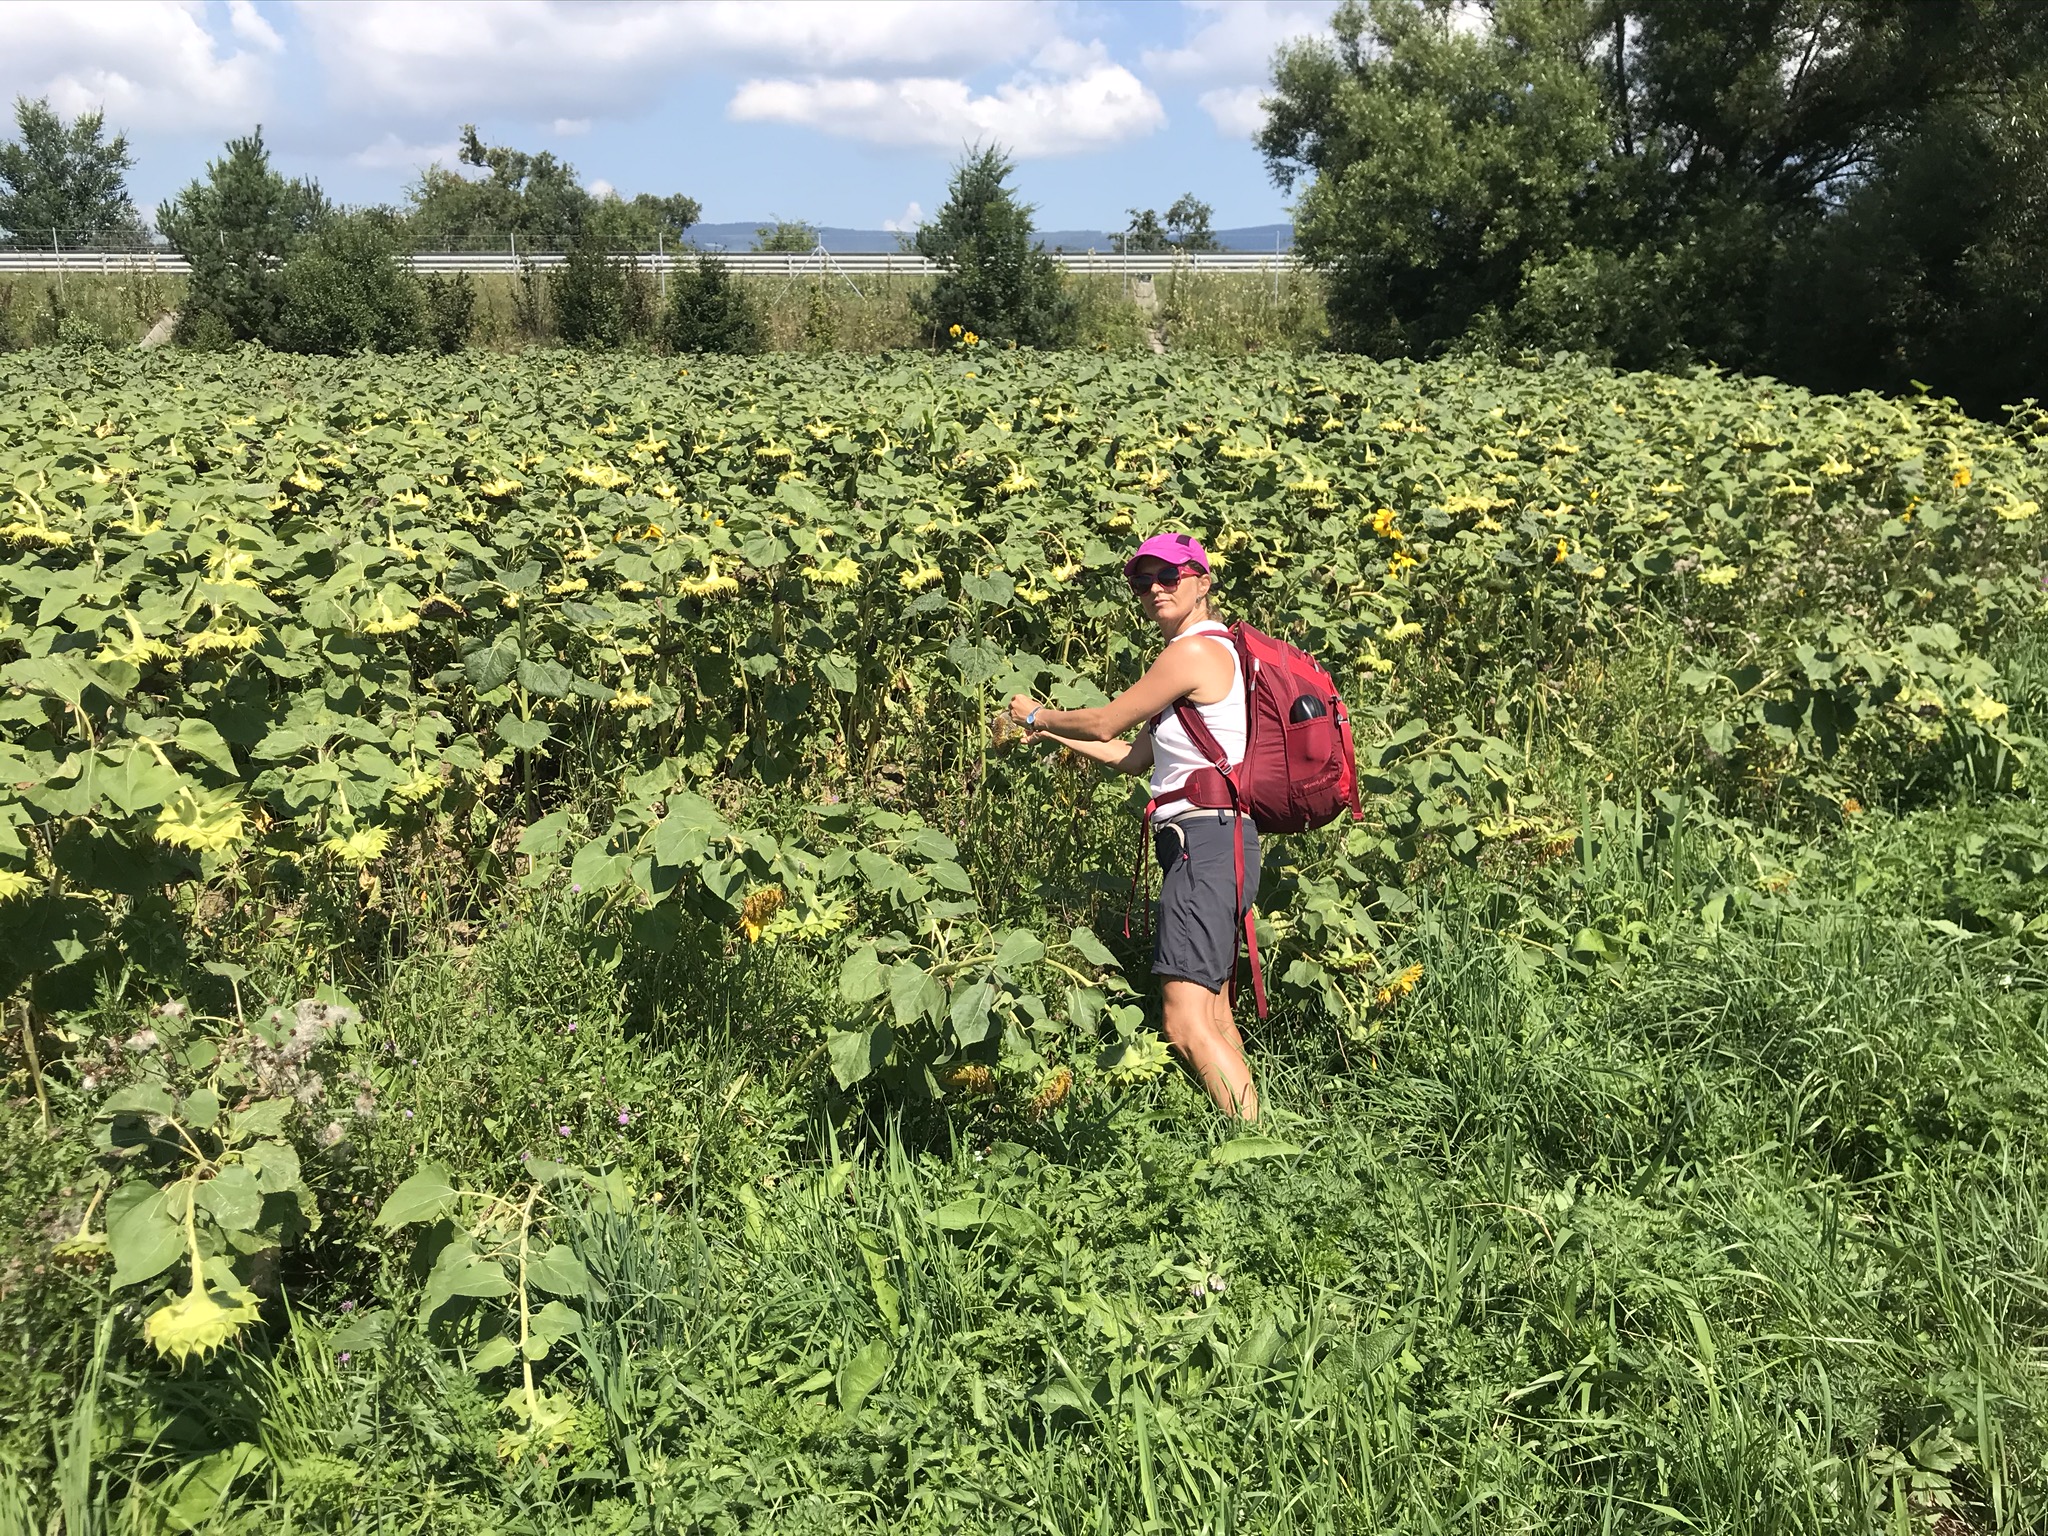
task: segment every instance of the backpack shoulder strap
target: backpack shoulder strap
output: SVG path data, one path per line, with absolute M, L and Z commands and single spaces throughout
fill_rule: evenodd
M 1175 702 L 1173 708 L 1176 716 L 1192 742 L 1218 772 L 1227 775 L 1232 767 L 1219 743 L 1196 707 L 1184 699 Z

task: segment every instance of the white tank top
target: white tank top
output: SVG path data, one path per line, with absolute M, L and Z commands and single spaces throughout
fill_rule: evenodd
M 1220 635 L 1233 658 L 1230 692 L 1218 703 L 1193 705 L 1232 766 L 1242 761 L 1246 749 L 1248 724 L 1244 678 L 1225 624 L 1211 620 L 1197 623 L 1174 637 L 1172 644 L 1202 633 Z M 1149 781 L 1153 798 L 1180 788 L 1197 769 L 1213 766 L 1182 726 L 1172 705 L 1152 731 L 1154 760 Z M 1160 808 L 1156 819 L 1170 819 L 1195 808 L 1183 801 Z

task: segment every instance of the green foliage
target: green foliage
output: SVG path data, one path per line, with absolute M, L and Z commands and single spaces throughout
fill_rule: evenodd
M 1283 187 L 1309 181 L 1296 215 L 1299 251 L 1330 273 L 1332 337 L 1374 355 L 1429 355 L 1464 342 L 1490 348 L 1575 349 L 1630 366 L 1680 366 L 1695 358 L 1837 388 L 1928 381 L 1986 412 L 2031 393 L 2040 287 L 2020 253 L 2039 244 L 2040 123 L 2048 72 L 2048 18 L 2032 4 L 1731 7 L 1714 1 L 1510 0 L 1487 8 L 1484 26 L 1446 0 L 1349 0 L 1335 15 L 1331 37 L 1283 47 L 1261 147 Z
M 206 179 L 193 181 L 176 198 L 159 206 L 156 225 L 192 267 L 178 329 L 181 342 L 209 348 L 247 340 L 269 341 L 278 335 L 285 303 L 284 263 L 330 212 L 317 184 L 301 180 L 288 181 L 272 169 L 259 129 L 253 135 L 229 141 L 225 156 L 210 163 Z
M 699 220 L 701 210 L 697 200 L 681 194 L 662 195 L 642 193 L 626 200 L 614 192 L 598 197 L 586 217 L 586 223 L 596 236 L 615 250 L 642 254 L 664 249 L 673 250 L 682 245 L 688 228 Z
M 644 274 L 614 255 L 612 247 L 594 231 L 587 230 L 575 237 L 562 264 L 551 272 L 547 286 L 550 306 L 558 336 L 567 344 L 591 350 L 613 350 L 646 331 L 648 307 Z
M 0 230 L 12 233 L 14 244 L 47 246 L 53 237 L 75 239 L 82 235 L 137 237 L 141 232 L 140 221 L 126 188 L 126 175 L 133 163 L 124 134 L 105 139 L 104 112 L 83 112 L 67 127 L 45 98 L 34 101 L 19 96 L 13 106 L 19 141 L 0 144 Z
M 348 1134 L 338 1118 L 314 1132 L 309 1108 L 328 1092 L 321 1071 L 337 1038 L 354 1043 L 357 1018 L 349 1007 L 307 999 L 291 1010 L 275 1009 L 253 1023 L 191 1015 L 181 1002 L 166 1005 L 124 1043 L 137 1062 L 124 1083 L 97 1104 L 95 1145 L 115 1171 L 105 1194 L 105 1231 L 90 1228 L 97 1192 L 75 1232 L 56 1246 L 54 1256 L 76 1260 L 103 1250 L 112 1263 L 111 1288 L 143 1287 L 162 1301 L 145 1322 L 144 1335 L 160 1354 L 182 1362 L 226 1345 L 258 1316 L 254 1285 L 273 1286 L 277 1251 L 319 1224 L 318 1208 L 303 1176 L 304 1159 L 338 1146 Z M 374 1115 L 374 1095 L 366 1085 L 347 1118 Z M 182 1266 L 183 1293 L 169 1294 L 167 1273 Z M 267 1259 L 270 1279 L 256 1279 Z
M 1378 0 L 1369 7 L 1347 2 L 1332 20 L 1334 47 L 1313 40 L 1282 49 L 1276 68 L 1274 107 L 1259 143 L 1282 186 L 1311 179 L 1296 213 L 1296 248 L 1304 260 L 1329 269 L 1332 340 L 1378 356 L 1431 355 L 1463 335 L 1483 313 L 1512 308 L 1528 265 L 1558 256 L 1577 237 L 1590 173 L 1609 145 L 1601 82 L 1586 62 L 1594 16 L 1591 6 L 1511 0 L 1490 12 L 1491 26 L 1476 34 L 1458 25 L 1451 5 Z
M 1213 209 L 1189 193 L 1182 196 L 1170 207 L 1163 223 L 1153 209 L 1129 209 L 1126 231 L 1111 236 L 1112 249 L 1119 252 L 1158 254 L 1176 250 L 1199 252 L 1219 250 L 1220 246 L 1210 228 Z
M 409 191 L 408 230 L 419 250 L 490 251 L 556 252 L 569 250 L 586 234 L 605 250 L 654 251 L 659 241 L 674 247 L 700 215 L 699 203 L 687 196 L 640 194 L 628 201 L 614 195 L 596 196 L 580 185 L 574 166 L 545 151 L 533 154 L 483 143 L 473 125 L 463 125 L 461 163 L 490 173 L 476 180 L 439 165 L 427 168 Z
M 750 354 L 765 350 L 765 319 L 752 295 L 715 256 L 700 255 L 693 264 L 677 267 L 670 275 L 669 307 L 664 318 L 663 339 L 670 352 Z
M 944 270 L 929 291 L 912 300 L 934 346 L 955 327 L 999 343 L 1048 348 L 1065 345 L 1075 332 L 1075 300 L 1065 287 L 1058 265 L 1035 245 L 1030 206 L 1019 202 L 1007 183 L 1014 166 L 998 149 L 991 147 L 969 153 L 955 168 L 945 204 L 916 234 L 916 250 Z
M 796 221 L 778 220 L 771 224 L 757 228 L 752 249 L 759 252 L 788 252 L 802 254 L 811 252 L 818 245 L 818 231 L 815 226 Z
M 444 354 L 458 352 L 468 345 L 476 330 L 478 288 L 469 273 L 459 273 L 450 277 L 428 273 L 422 280 L 426 338 L 433 347 Z
M 283 270 L 283 305 L 272 342 L 283 350 L 314 353 L 399 352 L 417 347 L 427 340 L 428 306 L 421 283 L 402 262 L 402 247 L 391 217 L 371 210 L 332 217 L 291 255 Z
M 1176 509 L 1222 559 L 1227 606 L 1285 630 L 1352 678 L 1379 819 L 1349 835 L 1355 872 L 1301 886 L 1303 905 L 1269 947 L 1280 982 L 1361 1021 L 1391 972 L 1383 934 L 1404 924 L 1397 871 L 1432 850 L 1457 858 L 1531 820 L 1512 744 L 1544 711 L 1543 675 L 1658 610 L 1684 619 L 1683 705 L 1661 714 L 1654 774 L 1753 814 L 1825 819 L 1845 797 L 1879 803 L 1966 771 L 2009 781 L 2030 748 L 2012 733 L 1985 637 L 2040 602 L 2033 526 L 2044 489 L 2033 428 L 1988 429 L 1938 404 L 1835 403 L 1766 385 L 1444 368 L 1423 375 L 1336 364 L 1314 375 L 1164 363 L 1004 365 L 981 349 L 953 363 L 803 373 L 779 410 L 731 427 L 755 373 L 695 367 L 679 390 L 665 363 L 614 368 L 596 382 L 585 417 L 537 427 L 514 386 L 561 363 L 509 364 L 489 397 L 464 367 L 412 360 L 343 382 L 309 371 L 295 407 L 260 407 L 237 370 L 190 395 L 214 403 L 171 436 L 53 424 L 130 420 L 153 363 L 106 365 L 89 385 L 17 390 L 16 475 L 41 474 L 5 526 L 18 593 L 3 676 L 16 696 L 1 860 L 24 923 L 0 973 L 60 1007 L 153 953 L 180 963 L 167 890 L 238 867 L 260 823 L 265 855 L 326 890 L 428 833 L 430 807 L 491 805 L 525 825 L 517 851 L 599 901 L 634 944 L 673 944 L 766 891 L 777 929 L 824 939 L 856 917 L 898 975 L 943 975 L 943 987 L 893 998 L 863 1061 L 947 1064 L 926 1030 L 976 978 L 951 962 L 1013 925 L 973 902 L 957 842 L 906 809 L 827 807 L 773 832 L 675 805 L 714 762 L 779 781 L 876 772 L 905 722 L 891 688 L 911 678 L 940 779 L 978 761 L 981 712 L 1016 689 L 1084 703 L 1138 663 L 1118 605 L 1094 587 L 1128 542 Z M 385 415 L 471 398 L 457 474 L 433 431 L 376 434 Z M 190 569 L 204 597 L 142 560 L 163 521 L 176 538 L 205 537 Z M 1124 400 L 1125 378 L 1181 380 L 1191 402 L 1167 422 Z M 594 806 L 553 803 L 573 742 L 586 774 L 617 786 Z M 1086 966 L 1044 974 L 1055 1020 L 1063 987 L 1106 984 Z M 303 678 L 340 674 L 356 680 L 308 715 Z M 863 510 L 878 475 L 899 511 L 878 524 Z M 1468 694 L 1485 677 L 1494 714 L 1475 722 Z M 53 463 L 49 433 L 65 433 L 79 467 Z M 329 743 L 367 731 L 339 768 Z
M 1586 1531 L 1666 1523 L 1876 1536 L 1954 1515 L 1987 1532 L 2038 1526 L 2048 1418 L 2031 1290 L 2042 1230 L 2047 820 L 2028 789 L 2048 696 L 2038 525 L 2047 434 L 2037 411 L 1989 425 L 1934 399 L 1820 398 L 1773 383 L 1472 363 L 1057 357 L 975 351 L 888 360 L 27 355 L 0 359 L 0 601 L 0 952 L 15 1103 L 0 1130 L 0 1322 L 22 1366 L 0 1375 L 0 1519 L 90 1528 L 873 1529 L 1015 1528 Z M 1276 1010 L 1254 1035 L 1267 1122 L 1226 1139 L 1152 1032 L 1118 917 L 1132 830 L 1125 787 L 996 743 L 985 722 L 1009 691 L 1094 703 L 1149 661 L 1118 568 L 1132 542 L 1184 523 L 1210 546 L 1229 607 L 1311 648 L 1337 671 L 1358 726 L 1368 819 L 1269 846 L 1259 924 Z

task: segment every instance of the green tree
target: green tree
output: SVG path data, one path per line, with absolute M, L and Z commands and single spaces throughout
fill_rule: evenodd
M 1167 212 L 1165 222 L 1169 238 L 1178 249 L 1190 252 L 1216 251 L 1221 248 L 1211 228 L 1213 208 L 1189 193 L 1177 199 Z
M 179 325 L 179 338 L 190 344 L 216 345 L 236 341 L 276 339 L 285 299 L 284 264 L 307 236 L 329 216 L 330 209 L 316 182 L 287 179 L 273 169 L 259 128 L 249 136 L 228 141 L 225 156 L 210 162 L 205 180 L 195 180 L 158 210 L 157 226 L 190 264 L 191 274 Z
M 1346 0 L 1326 37 L 1282 49 L 1261 147 L 1280 185 L 1299 189 L 1298 250 L 1329 273 L 1333 338 L 1385 356 L 1474 343 L 1581 350 L 1634 367 L 1707 360 L 1836 387 L 1926 379 L 1983 407 L 2040 391 L 2048 166 L 2048 9 L 2024 0 L 1495 0 L 1478 28 L 1449 0 Z
M 589 223 L 574 238 L 562 264 L 551 272 L 547 289 L 558 335 L 568 344 L 593 350 L 612 350 L 648 333 L 654 320 L 651 288 L 646 271 L 614 249 L 599 224 Z
M 1020 202 L 1007 183 L 1014 166 L 999 148 L 972 150 L 955 168 L 944 207 L 917 231 L 916 250 L 943 270 L 930 289 L 913 297 L 913 306 L 934 344 L 955 324 L 981 336 L 1039 348 L 1065 345 L 1075 333 L 1077 304 L 1056 262 L 1035 246 L 1031 206 Z
M 429 273 L 422 278 L 422 294 L 425 306 L 425 334 L 434 348 L 443 353 L 458 353 L 467 345 L 475 328 L 477 288 L 470 274 L 463 272 L 446 277 Z
M 722 260 L 704 254 L 693 265 L 679 266 L 671 276 L 669 304 L 664 320 L 663 340 L 671 352 L 753 354 L 764 350 L 766 343 L 766 321 L 752 298 Z
M 399 352 L 422 346 L 426 339 L 426 302 L 421 283 L 403 263 L 403 246 L 396 218 L 384 210 L 367 210 L 334 217 L 297 248 L 283 266 L 283 302 L 273 340 L 281 349 L 309 353 Z
M 641 193 L 628 200 L 609 193 L 598 200 L 590 215 L 591 221 L 614 250 L 648 252 L 681 245 L 689 228 L 699 220 L 702 211 L 697 200 L 681 194 L 660 195 Z
M 1332 20 L 1334 45 L 1313 39 L 1281 50 L 1268 122 L 1258 142 L 1282 188 L 1310 181 L 1295 213 L 1297 250 L 1306 261 L 1329 269 L 1332 334 L 1337 344 L 1383 356 L 1432 353 L 1464 335 L 1482 313 L 1512 307 L 1527 265 L 1554 259 L 1571 245 L 1583 215 L 1588 174 L 1610 145 L 1605 98 L 1591 63 L 1593 10 L 1575 0 L 1502 0 L 1481 34 L 1463 30 L 1450 0 L 1373 0 L 1368 9 L 1348 0 Z
M 639 194 L 629 200 L 610 194 L 595 196 L 578 182 L 575 167 L 548 152 L 530 153 L 483 143 L 474 125 L 463 125 L 460 163 L 489 173 L 476 179 L 439 165 L 427 168 L 408 191 L 411 237 L 420 249 L 461 251 L 504 250 L 516 243 L 521 251 L 568 251 L 588 224 L 607 250 L 653 251 L 658 244 L 676 245 L 702 212 L 697 201 L 681 194 Z
M 66 240 L 86 236 L 139 238 L 142 225 L 125 186 L 132 160 L 125 134 L 106 139 L 103 112 L 82 113 L 67 127 L 47 101 L 18 97 L 13 105 L 19 140 L 0 145 L 0 226 L 22 245 L 47 244 L 55 231 Z
M 1215 251 L 1221 248 L 1211 229 L 1212 208 L 1189 192 L 1176 200 L 1169 209 L 1163 221 L 1154 209 L 1129 209 L 1127 231 L 1111 236 L 1112 249 L 1119 252 L 1152 254 L 1178 250 L 1193 252 Z
M 795 221 L 778 220 L 771 224 L 757 228 L 752 249 L 758 252 L 810 253 L 819 244 L 819 231 L 815 226 Z
M 1111 249 L 1120 254 L 1160 254 L 1172 249 L 1171 240 L 1155 209 L 1128 209 L 1126 230 L 1111 235 Z

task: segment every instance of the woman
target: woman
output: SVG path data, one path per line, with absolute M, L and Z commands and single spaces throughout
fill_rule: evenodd
M 1243 676 L 1225 627 L 1210 611 L 1211 570 L 1203 547 L 1188 534 L 1167 532 L 1145 540 L 1124 567 L 1131 589 L 1166 640 L 1162 653 L 1139 681 L 1105 706 L 1060 711 L 1020 694 L 1010 700 L 1010 714 L 1028 728 L 1027 740 L 1049 739 L 1084 757 L 1133 775 L 1148 772 L 1154 800 L 1180 788 L 1194 771 L 1210 766 L 1172 711 L 1180 700 L 1192 704 L 1232 764 L 1243 759 L 1248 725 Z M 1232 813 L 1175 802 L 1161 807 L 1155 818 L 1154 845 L 1163 873 L 1152 971 L 1163 978 L 1165 1036 L 1223 1111 L 1248 1122 L 1257 1118 L 1258 1098 L 1228 998 L 1245 908 L 1253 905 L 1260 871 L 1256 827 L 1244 825 L 1244 908 L 1237 903 Z M 1157 719 L 1129 743 L 1119 738 L 1132 727 Z

